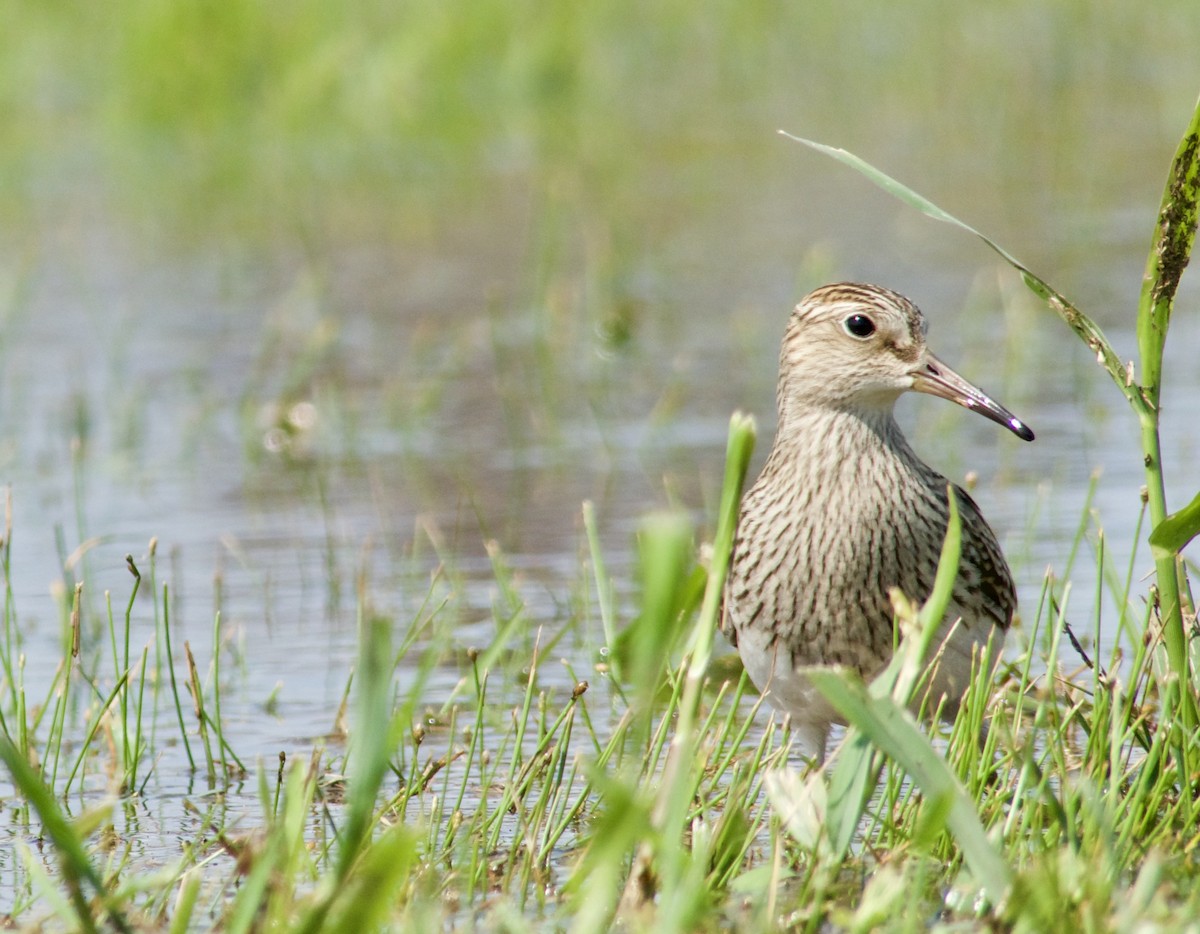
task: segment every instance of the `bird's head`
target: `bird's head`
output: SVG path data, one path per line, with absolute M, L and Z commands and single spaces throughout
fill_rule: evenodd
M 926 344 L 926 323 L 919 309 L 902 295 L 881 287 L 841 282 L 819 288 L 804 298 L 792 313 L 782 346 L 779 385 L 780 416 L 784 419 L 789 412 L 821 406 L 859 412 L 868 417 L 877 414 L 889 414 L 897 398 L 908 390 L 923 392 L 953 401 L 1002 425 L 1024 440 L 1034 440 L 1032 431 L 1008 411 L 933 355 Z

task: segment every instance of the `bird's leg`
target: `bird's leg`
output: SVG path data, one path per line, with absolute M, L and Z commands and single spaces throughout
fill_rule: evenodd
M 794 755 L 806 766 L 813 769 L 818 768 L 825 762 L 826 748 L 831 727 L 828 723 L 808 721 L 804 722 L 793 719 L 792 726 L 794 741 Z

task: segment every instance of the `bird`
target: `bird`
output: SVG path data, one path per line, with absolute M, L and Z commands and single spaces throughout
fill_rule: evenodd
M 888 664 L 896 642 L 890 589 L 898 588 L 911 600 L 924 600 L 931 592 L 949 519 L 949 481 L 915 454 L 894 418 L 894 405 L 905 391 L 922 392 L 953 401 L 1000 424 L 1026 442 L 1035 437 L 1027 425 L 941 361 L 927 347 L 925 317 L 913 302 L 889 288 L 845 281 L 820 287 L 803 298 L 790 315 L 782 342 L 777 387 L 777 425 L 772 447 L 757 480 L 743 496 L 725 591 L 721 629 L 739 653 L 749 678 L 775 707 L 789 716 L 803 757 L 822 763 L 832 724 L 844 722 L 804 674 L 811 666 L 838 666 L 870 680 Z M 962 533 L 960 562 L 951 600 L 930 655 L 936 666 L 929 679 L 930 702 L 952 718 L 970 680 L 973 656 L 994 640 L 1001 644 L 1018 605 L 1013 578 L 996 537 L 972 498 L 955 484 Z

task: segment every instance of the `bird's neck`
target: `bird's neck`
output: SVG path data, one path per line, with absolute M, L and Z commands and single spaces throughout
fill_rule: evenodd
M 811 473 L 836 472 L 865 460 L 894 462 L 919 473 L 929 470 L 910 448 L 894 418 L 892 405 L 851 409 L 828 406 L 814 406 L 797 409 L 781 408 L 774 444 L 767 463 L 775 469 Z

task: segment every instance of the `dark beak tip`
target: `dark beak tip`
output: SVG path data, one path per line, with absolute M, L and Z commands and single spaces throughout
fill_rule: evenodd
M 1035 433 L 1026 425 L 1015 418 L 1010 421 L 1008 426 L 1013 433 L 1026 442 L 1031 442 L 1035 440 Z

